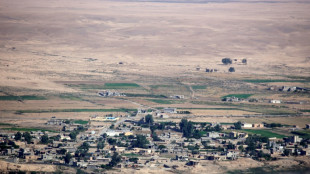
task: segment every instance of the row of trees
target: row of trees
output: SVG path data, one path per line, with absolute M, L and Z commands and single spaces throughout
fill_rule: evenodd
M 22 134 L 19 132 L 18 131 L 15 135 L 14 139 L 17 141 L 20 140 L 22 140 L 22 137 L 24 137 L 24 141 L 26 141 L 29 145 L 31 143 L 32 139 L 32 137 L 29 132 L 25 132 Z
M 222 63 L 226 65 L 231 64 L 232 64 L 233 60 L 229 58 L 223 58 L 222 61 Z M 247 64 L 247 59 L 243 58 L 245 59 L 242 59 L 242 63 L 245 64 Z M 237 59 L 234 60 L 237 61 Z
M 208 124 L 206 123 L 200 123 L 200 126 L 202 130 L 204 130 L 205 131 L 196 130 L 194 126 L 194 125 L 198 123 L 196 123 L 189 121 L 186 119 L 182 119 L 180 123 L 179 122 L 180 130 L 183 134 L 184 137 L 189 138 L 194 138 L 198 139 L 202 137 L 203 136 L 205 132 L 217 131 L 221 131 L 222 129 L 220 125 L 217 125 L 213 127 L 211 125 L 205 126 Z

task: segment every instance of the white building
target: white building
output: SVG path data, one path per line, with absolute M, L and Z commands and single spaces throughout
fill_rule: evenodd
M 282 102 L 279 100 L 270 100 L 270 103 L 279 104 Z
M 252 128 L 254 126 L 252 124 L 248 123 L 242 123 L 242 128 Z
M 177 113 L 177 109 L 175 108 L 164 108 L 163 112 L 166 113 Z

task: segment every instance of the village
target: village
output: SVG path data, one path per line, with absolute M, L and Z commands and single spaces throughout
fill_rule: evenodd
M 238 122 L 230 124 L 224 123 L 192 122 L 184 118 L 179 122 L 166 121 L 164 115 L 172 116 L 178 113 L 177 108 L 165 108 L 159 111 L 153 111 L 140 108 L 135 116 L 128 115 L 116 116 L 112 114 L 103 116 L 91 115 L 87 121 L 83 120 L 75 121 L 71 120 L 59 119 L 53 117 L 45 124 L 58 127 L 59 131 L 52 132 L 48 131 L 14 132 L 16 133 L 2 131 L 0 136 L 1 149 L 0 158 L 8 162 L 12 162 L 22 164 L 49 164 L 74 167 L 85 172 L 102 171 L 128 168 L 137 170 L 151 167 L 162 168 L 166 170 L 177 170 L 182 166 L 194 167 L 205 161 L 231 161 L 241 159 L 253 159 L 259 161 L 275 161 L 282 158 L 310 155 L 309 139 L 303 139 L 297 135 L 280 138 L 276 137 L 270 137 L 244 132 L 241 130 L 255 130 L 278 127 L 283 127 L 284 125 L 274 123 L 270 124 L 263 123 L 257 124 Z M 300 129 L 310 129 L 310 125 L 308 124 L 304 128 L 292 127 L 283 128 L 289 131 Z

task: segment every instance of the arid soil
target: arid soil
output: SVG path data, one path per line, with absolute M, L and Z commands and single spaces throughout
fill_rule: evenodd
M 26 95 L 45 96 L 47 100 L 0 101 L 0 122 L 14 124 L 26 127 L 47 127 L 43 124 L 54 115 L 58 118 L 88 120 L 90 115 L 104 115 L 110 112 L 66 112 L 32 113 L 16 114 L 21 110 L 86 109 L 108 109 L 149 107 L 156 108 L 171 107 L 186 108 L 226 108 L 227 110 L 219 109 L 194 109 L 190 112 L 201 117 L 188 118 L 193 121 L 224 122 L 249 121 L 255 123 L 265 122 L 270 123 L 275 122 L 303 127 L 310 122 L 309 113 L 298 117 L 244 117 L 248 115 L 259 114 L 259 110 L 244 110 L 238 106 L 228 105 L 216 105 L 212 102 L 219 102 L 223 96 L 233 93 L 253 94 L 253 98 L 263 100 L 280 99 L 284 101 L 304 101 L 305 104 L 279 105 L 272 109 L 295 114 L 299 110 L 307 110 L 310 105 L 309 94 L 301 93 L 296 94 L 265 90 L 269 86 L 297 86 L 309 88 L 310 64 L 310 4 L 307 0 L 259 1 L 249 0 L 213 2 L 207 1 L 147 1 L 70 0 L 63 1 L 59 0 L 0 0 L 0 96 L 21 96 Z M 142 97 L 132 98 L 102 98 L 97 95 L 101 88 L 82 88 L 77 85 L 102 85 L 115 82 L 139 84 L 139 88 L 118 89 L 119 92 L 137 94 L 167 95 L 182 94 L 187 98 L 183 101 L 169 104 L 157 103 Z M 194 168 L 183 168 L 173 172 L 188 173 L 205 173 L 211 170 L 215 173 L 223 173 L 229 167 L 235 169 L 264 166 L 262 162 L 240 160 L 236 162 L 225 162 L 217 164 L 208 163 Z M 37 170 L 51 172 L 57 170 L 52 166 L 35 165 L 30 170 L 27 165 L 11 164 L 0 161 L 1 169 L 8 168 L 12 170 L 18 168 L 26 171 Z M 285 81 L 266 84 L 246 83 L 243 79 L 281 79 Z M 139 170 L 127 169 L 124 173 L 164 173 L 169 171 L 154 168 Z M 233 58 L 232 65 L 223 65 L 221 60 L 225 57 Z M 273 104 L 255 103 L 251 105 L 263 108 Z M 206 73 L 205 68 L 218 69 L 217 73 Z M 275 166 L 289 163 L 289 161 L 269 163 Z M 192 89 L 193 85 L 204 85 L 203 89 Z M 229 67 L 235 67 L 236 72 L 228 73 Z M 307 79 L 302 82 L 290 82 L 295 79 Z M 171 118 L 167 120 L 178 121 L 183 115 L 177 118 Z M 247 58 L 247 65 L 240 61 Z M 232 107 L 236 107 L 236 110 L 228 110 Z M 68 98 L 61 98 L 69 94 Z

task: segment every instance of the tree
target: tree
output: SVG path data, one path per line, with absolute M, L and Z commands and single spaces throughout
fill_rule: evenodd
M 198 130 L 195 130 L 193 134 L 193 138 L 198 139 L 199 139 L 203 136 L 203 132 Z
M 154 123 L 153 116 L 149 114 L 145 116 L 145 122 L 150 125 L 152 125 Z
M 235 72 L 235 68 L 234 67 L 230 67 L 228 71 L 231 72 Z
M 243 58 L 245 59 L 242 59 L 242 63 L 245 64 L 247 64 L 247 59 Z
M 243 151 L 244 149 L 243 145 L 240 145 L 238 148 L 239 151 Z
M 131 162 L 138 163 L 136 162 L 140 159 L 136 158 L 129 158 L 129 161 Z
M 109 162 L 109 166 L 114 167 L 120 162 L 121 162 L 121 156 L 119 156 L 117 152 L 115 152 L 112 157 L 111 161 Z
M 289 156 L 291 154 L 289 150 L 287 149 L 285 149 L 283 153 L 285 156 Z
M 107 138 L 107 134 L 105 132 L 102 136 L 104 139 Z
M 25 132 L 23 135 L 24 138 L 27 143 L 30 144 L 32 139 L 32 138 L 29 132 Z
M 67 150 L 62 148 L 62 149 L 55 151 L 59 154 L 63 154 L 62 155 L 66 154 Z
M 179 122 L 180 129 L 182 132 L 184 137 L 188 137 L 186 138 L 192 137 L 194 129 L 194 127 L 192 123 L 193 122 L 188 122 L 187 119 L 182 119 L 180 123 Z
M 41 136 L 41 143 L 43 144 L 47 144 L 49 139 L 48 135 L 47 134 L 43 134 L 45 135 Z
M 141 135 L 137 135 L 136 138 L 137 139 L 133 141 L 132 144 L 133 147 L 146 148 L 146 145 L 150 143 L 149 142 L 146 138 L 145 136 Z
M 161 141 L 161 139 L 157 136 L 156 132 L 152 133 L 151 135 L 153 139 L 153 141 Z
M 223 58 L 222 61 L 223 64 L 227 65 L 228 64 L 232 64 L 232 60 L 229 58 Z
M 21 140 L 22 136 L 23 135 L 19 132 L 18 131 L 15 135 L 14 139 L 17 140 L 15 141 Z
M 78 134 L 74 131 L 69 134 L 69 135 L 72 140 L 75 140 L 77 135 Z
M 158 149 L 162 150 L 163 149 L 167 147 L 164 145 L 160 145 L 159 144 Z
M 117 141 L 117 140 L 112 138 L 108 138 L 108 143 L 111 145 L 115 145 Z
M 227 149 L 235 149 L 235 145 L 230 142 L 229 142 L 227 146 Z
M 103 149 L 105 145 L 104 146 L 105 142 L 106 141 L 102 140 L 100 141 L 99 141 L 97 145 L 97 149 Z
M 215 131 L 221 131 L 222 129 L 220 125 L 218 124 L 214 127 Z
M 235 122 L 234 125 L 235 129 L 240 130 L 242 129 L 242 124 L 239 120 L 236 124 Z
M 108 128 L 113 129 L 114 129 L 115 125 L 113 124 Z
M 90 146 L 87 142 L 83 142 L 83 144 L 79 147 L 78 148 L 78 149 L 83 151 L 86 152 L 88 151 Z
M 66 164 L 69 164 L 72 157 L 70 153 L 66 153 L 65 157 L 64 158 Z

